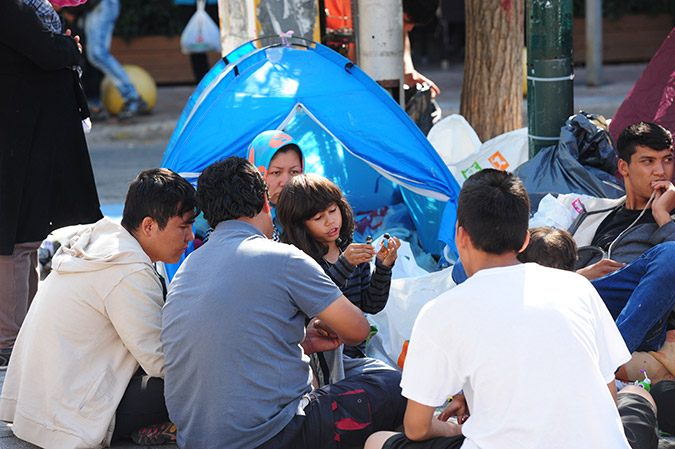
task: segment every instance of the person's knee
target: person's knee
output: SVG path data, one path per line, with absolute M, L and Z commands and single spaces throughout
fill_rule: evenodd
M 652 248 L 655 253 L 654 258 L 663 261 L 664 268 L 669 267 L 675 270 L 675 264 L 672 263 L 673 258 L 675 258 L 675 241 L 667 241 L 659 244 Z
M 385 431 L 381 431 L 373 434 L 368 438 L 365 444 L 364 449 L 381 449 L 388 439 L 397 434 L 396 432 Z
M 643 388 L 635 385 L 627 385 L 618 392 L 618 395 L 627 394 L 631 393 L 640 396 L 644 398 L 653 406 L 655 411 L 657 410 L 657 405 L 652 395 Z

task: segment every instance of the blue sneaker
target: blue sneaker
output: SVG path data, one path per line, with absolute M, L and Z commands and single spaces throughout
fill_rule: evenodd
M 119 121 L 120 120 L 125 120 L 136 116 L 144 112 L 147 108 L 147 104 L 141 97 L 125 101 L 121 110 L 117 117 Z

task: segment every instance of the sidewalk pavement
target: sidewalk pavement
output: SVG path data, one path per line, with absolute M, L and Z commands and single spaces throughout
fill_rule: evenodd
M 151 113 L 121 122 L 114 118 L 95 123 L 91 132 L 87 137 L 89 143 L 105 143 L 131 141 L 141 142 L 160 141 L 168 141 L 182 111 L 195 86 L 191 85 L 158 87 L 157 102 Z M 574 92 L 574 111 L 583 110 L 589 113 L 600 114 L 608 118 L 612 117 L 644 69 L 646 64 L 606 65 L 603 70 L 604 84 L 597 87 L 589 87 L 585 85 L 586 71 L 584 67 L 575 69 Z M 436 97 L 444 116 L 459 112 L 463 73 L 463 64 L 455 64 L 446 69 L 435 67 L 419 67 L 420 71 L 440 87 L 441 93 Z M 523 126 L 527 126 L 527 101 L 523 100 Z

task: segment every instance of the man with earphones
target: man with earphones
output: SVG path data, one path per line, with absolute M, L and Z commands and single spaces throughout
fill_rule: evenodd
M 583 211 L 569 230 L 579 247 L 576 270 L 591 281 L 609 309 L 630 351 L 657 351 L 665 342 L 668 318 L 675 305 L 675 224 L 673 213 L 675 209 L 675 188 L 671 180 L 673 176 L 673 139 L 669 131 L 654 123 L 640 122 L 626 128 L 617 139 L 618 170 L 624 178 L 626 196 L 617 200 L 599 199 L 583 201 Z

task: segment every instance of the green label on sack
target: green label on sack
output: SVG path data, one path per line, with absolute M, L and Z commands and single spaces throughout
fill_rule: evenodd
M 479 164 L 475 161 L 474 162 L 474 163 L 466 169 L 461 171 L 461 172 L 464 177 L 464 179 L 468 179 L 471 175 L 477 172 L 482 170 L 482 169 Z

